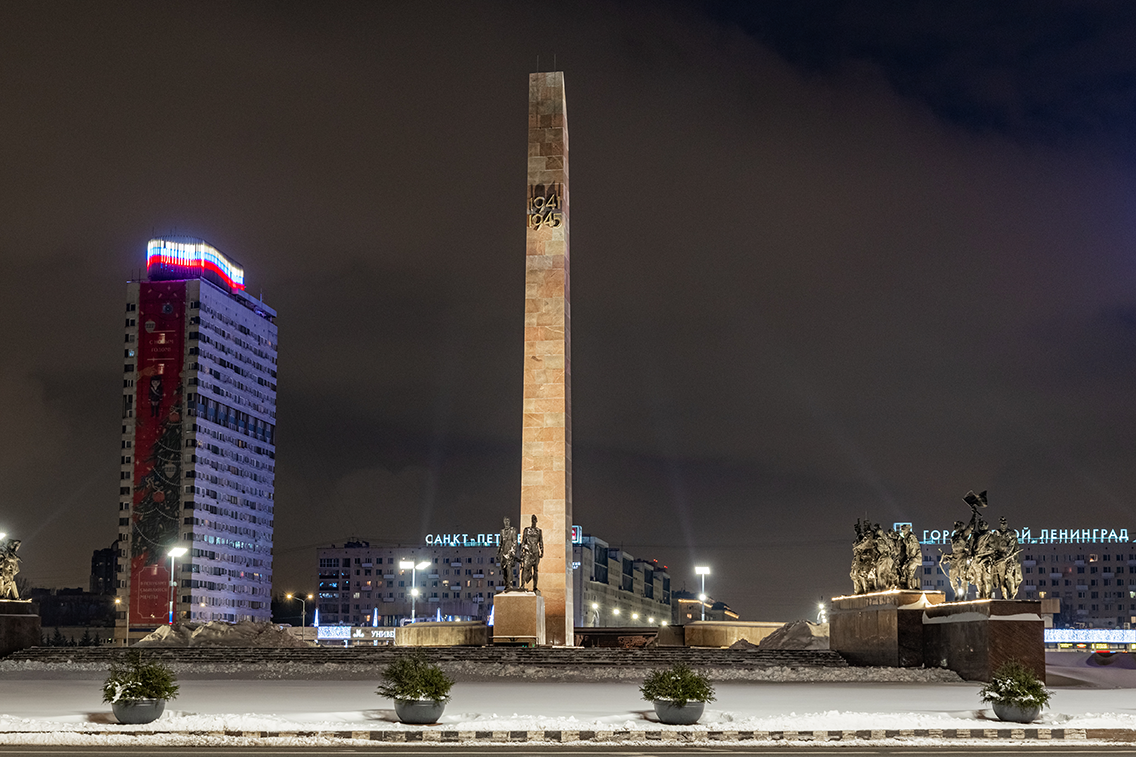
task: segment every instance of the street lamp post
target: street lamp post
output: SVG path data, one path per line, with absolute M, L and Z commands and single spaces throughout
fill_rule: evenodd
M 701 576 L 701 592 L 699 597 L 701 608 L 701 620 L 705 620 L 705 603 L 707 598 L 705 592 L 705 578 L 710 572 L 710 568 L 707 566 L 695 566 L 695 573 Z
M 286 599 L 290 600 L 294 599 L 301 602 L 302 606 L 302 621 L 301 628 L 306 627 L 306 603 L 304 598 L 289 592 L 286 596 Z M 306 598 L 310 600 L 314 599 L 312 594 L 308 594 Z
M 184 547 L 173 547 L 167 553 L 170 558 L 170 588 L 168 618 L 168 624 L 173 626 L 174 620 L 174 607 L 177 582 L 175 568 L 177 558 L 186 554 L 188 550 Z
M 414 622 L 416 617 L 416 599 L 419 593 L 416 583 L 416 571 L 419 569 L 424 569 L 430 565 L 430 561 L 426 560 L 416 563 L 411 560 L 403 560 L 399 562 L 400 569 L 412 569 L 412 591 L 411 589 L 412 605 L 411 622 Z

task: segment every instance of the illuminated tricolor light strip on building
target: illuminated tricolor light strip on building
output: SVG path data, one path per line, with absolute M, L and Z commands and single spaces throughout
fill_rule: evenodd
M 179 242 L 158 238 L 149 241 L 147 249 L 147 270 L 154 266 L 196 269 L 202 272 L 211 272 L 221 277 L 234 290 L 244 290 L 244 274 L 243 269 L 231 263 L 225 256 L 212 246 L 202 241 L 194 242 Z

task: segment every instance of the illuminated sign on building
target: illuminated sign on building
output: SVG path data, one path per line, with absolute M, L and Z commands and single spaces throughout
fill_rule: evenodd
M 1034 536 L 1030 528 L 1015 529 L 1020 543 L 1027 544 L 1067 543 L 1129 543 L 1128 529 L 1111 529 L 1107 528 L 1081 529 L 1042 529 L 1039 536 Z M 924 529 L 922 533 L 921 544 L 950 544 L 952 529 L 932 530 Z
M 430 546 L 482 547 L 495 546 L 500 542 L 500 535 L 496 533 L 484 534 L 449 533 L 443 534 L 427 534 L 425 538 L 425 545 Z
M 226 258 L 220 251 L 201 240 L 182 241 L 160 238 L 149 240 L 147 247 L 147 273 L 152 280 L 162 278 L 150 269 L 158 269 L 157 273 L 164 273 L 181 278 L 190 278 L 208 273 L 216 276 L 232 290 L 244 290 L 244 270 Z
M 358 640 L 362 641 L 393 640 L 395 636 L 395 628 L 363 627 L 356 627 L 340 625 L 320 626 L 317 630 L 317 640 L 336 641 Z
M 1136 643 L 1136 629 L 1060 629 L 1046 628 L 1044 632 L 1044 643 L 1124 643 L 1129 644 Z
M 498 546 L 500 539 L 500 533 L 494 533 L 470 534 L 466 533 L 440 533 L 436 534 L 427 534 L 424 541 L 426 546 L 467 547 L 483 547 Z M 582 527 L 573 525 L 572 530 L 572 544 L 582 543 L 583 537 Z
M 352 626 L 326 626 L 319 626 L 317 630 L 317 640 L 348 640 L 351 636 Z

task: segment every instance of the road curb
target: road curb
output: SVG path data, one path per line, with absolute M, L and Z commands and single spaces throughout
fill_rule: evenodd
M 1136 742 L 1136 729 L 1089 729 L 1037 727 L 950 729 L 755 731 L 710 730 L 701 728 L 656 730 L 589 730 L 477 731 L 424 727 L 420 729 L 313 731 L 171 731 L 137 730 L 0 731 L 0 744 L 5 736 L 40 734 L 98 736 L 130 736 L 137 737 L 166 736 L 261 739 L 280 738 L 324 738 L 395 743 L 522 743 L 532 742 L 569 743 L 581 742 L 610 744 L 647 741 L 685 743 L 708 741 L 726 743 L 755 742 L 788 742 L 803 743 L 873 741 L 914 739 L 965 740 L 1107 741 Z

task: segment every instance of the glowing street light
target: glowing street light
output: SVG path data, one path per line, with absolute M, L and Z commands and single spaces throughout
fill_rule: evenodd
M 408 569 L 412 570 L 412 588 L 411 592 L 412 600 L 412 607 L 411 622 L 414 622 L 416 615 L 416 599 L 419 594 L 418 588 L 416 584 L 416 571 L 420 569 L 424 569 L 430 565 L 430 561 L 426 560 L 416 563 L 411 560 L 400 560 L 399 565 L 400 569 L 404 570 Z
M 699 596 L 701 607 L 701 620 L 705 620 L 705 603 L 706 599 L 705 588 L 705 578 L 710 572 L 710 568 L 707 566 L 695 566 L 695 573 L 701 576 L 701 592 Z
M 300 601 L 302 605 L 302 621 L 301 628 L 306 627 L 306 603 L 304 598 L 289 592 L 286 596 L 286 599 Z M 312 600 L 314 595 L 308 594 L 306 597 L 307 600 Z
M 170 587 L 168 617 L 168 624 L 173 626 L 174 620 L 174 605 L 177 583 L 175 570 L 176 558 L 183 556 L 188 552 L 187 548 L 183 547 L 173 547 L 166 553 L 170 558 Z

